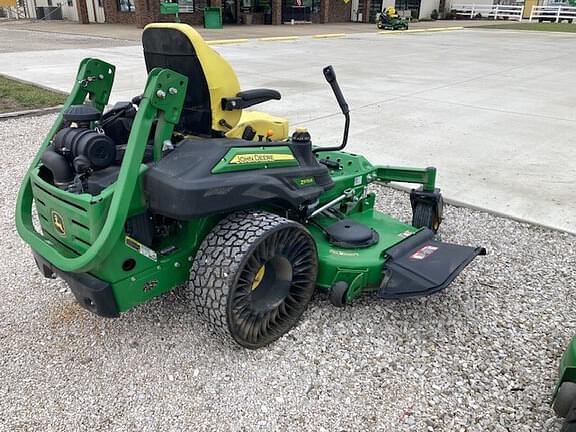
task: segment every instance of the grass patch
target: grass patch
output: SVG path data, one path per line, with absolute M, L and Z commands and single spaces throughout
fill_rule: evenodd
M 67 96 L 61 93 L 41 88 L 33 85 L 10 79 L 0 75 L 0 113 L 26 110 L 56 106 L 64 103 Z
M 481 26 L 481 28 L 492 29 L 524 30 L 533 31 L 563 32 L 567 32 L 572 33 L 576 32 L 576 24 L 562 23 L 513 23 L 511 24 L 500 24 Z M 474 28 L 480 28 L 479 26 Z

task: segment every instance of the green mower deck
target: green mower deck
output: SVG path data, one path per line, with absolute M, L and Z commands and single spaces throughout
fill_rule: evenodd
M 308 132 L 299 130 L 287 140 L 225 138 L 217 133 L 192 135 L 183 131 L 199 126 L 199 117 L 190 104 L 199 93 L 187 68 L 202 48 L 192 30 L 180 24 L 166 24 L 164 28 L 145 29 L 145 52 L 149 75 L 143 96 L 105 111 L 115 75 L 114 66 L 93 58 L 82 61 L 73 90 L 27 172 L 18 197 L 16 223 L 19 234 L 31 246 L 37 265 L 46 277 L 59 276 L 66 280 L 80 305 L 101 316 L 113 317 L 179 286 L 192 305 L 215 328 L 248 349 L 269 344 L 294 326 L 306 307 L 316 287 L 327 290 L 333 305 L 344 306 L 366 291 L 377 291 L 382 298 L 428 295 L 445 288 L 471 260 L 485 250 L 439 242 L 433 238 L 442 218 L 442 198 L 436 186 L 436 169 L 373 166 L 364 157 L 338 150 L 312 146 Z M 368 183 L 393 181 L 422 185 L 410 194 L 415 218 L 410 226 L 374 209 L 375 195 L 366 191 Z M 168 61 L 161 50 L 175 49 L 173 43 L 162 48 L 163 37 L 180 37 L 187 34 L 191 45 L 179 44 L 184 62 L 172 60 L 171 69 L 154 66 Z M 252 94 L 224 95 L 247 104 L 275 93 L 259 90 Z M 347 109 L 331 68 L 324 71 L 336 94 L 348 120 Z M 33 206 L 36 210 L 39 229 L 35 228 Z

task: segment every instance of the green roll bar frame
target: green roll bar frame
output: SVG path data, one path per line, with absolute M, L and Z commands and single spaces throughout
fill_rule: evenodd
M 115 66 L 99 60 L 88 58 L 81 62 L 74 87 L 55 123 L 37 153 L 24 178 L 19 192 L 16 213 L 16 224 L 18 233 L 34 250 L 59 269 L 69 272 L 87 272 L 105 259 L 112 249 L 123 230 L 139 175 L 146 166 L 142 164 L 146 144 L 150 135 L 153 122 L 158 119 L 154 139 L 154 160 L 160 159 L 164 142 L 171 138 L 174 127 L 179 120 L 186 92 L 188 81 L 187 77 L 167 69 L 155 68 L 149 74 L 145 91 L 140 104 L 127 145 L 106 219 L 96 239 L 82 255 L 75 257 L 66 257 L 53 247 L 33 226 L 32 217 L 33 194 L 31 176 L 38 168 L 42 154 L 63 123 L 63 113 L 69 106 L 84 103 L 88 97 L 94 107 L 102 111 L 108 102 L 114 78 Z M 87 202 L 96 202 L 99 198 L 88 196 Z

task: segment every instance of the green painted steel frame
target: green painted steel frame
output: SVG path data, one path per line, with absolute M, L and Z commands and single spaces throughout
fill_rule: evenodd
M 421 184 L 424 191 L 431 192 L 435 190 L 436 176 L 436 168 L 432 167 L 424 168 L 417 168 L 386 166 L 374 166 L 363 156 L 341 151 L 335 152 L 323 152 L 319 153 L 319 158 L 339 163 L 339 169 L 330 169 L 330 174 L 336 186 L 324 193 L 320 199 L 321 203 L 327 202 L 342 194 L 345 189 L 351 189 L 359 191 L 356 195 L 362 191 L 367 184 L 375 181 L 384 183 L 395 182 L 417 184 Z
M 154 155 L 158 160 L 164 141 L 172 136 L 173 128 L 179 119 L 186 91 L 187 78 L 170 70 L 155 69 L 150 72 L 145 90 L 132 130 L 105 221 L 96 239 L 84 253 L 75 257 L 64 256 L 41 234 L 35 230 L 32 220 L 33 194 L 31 176 L 38 167 L 42 153 L 46 149 L 54 135 L 62 126 L 64 110 L 71 105 L 84 103 L 87 97 L 96 108 L 102 111 L 108 101 L 114 78 L 114 66 L 99 60 L 88 58 L 81 62 L 75 85 L 62 110 L 35 157 L 22 183 L 18 198 L 16 213 L 16 225 L 19 234 L 32 248 L 54 265 L 64 271 L 73 272 L 86 272 L 94 268 L 104 261 L 116 244 L 123 231 L 135 190 L 140 177 L 142 166 L 141 162 L 154 120 L 158 120 L 154 141 Z M 101 197 L 92 197 L 81 194 L 80 199 L 88 203 L 97 202 Z

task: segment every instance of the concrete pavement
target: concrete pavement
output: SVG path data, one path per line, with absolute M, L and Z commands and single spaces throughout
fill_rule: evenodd
M 573 203 L 576 181 L 575 112 L 576 88 L 573 84 L 573 72 L 576 62 L 576 35 L 567 34 L 506 32 L 468 29 L 454 32 L 400 34 L 353 34 L 343 38 L 322 40 L 306 37 L 290 42 L 258 42 L 214 47 L 235 67 L 244 89 L 263 87 L 278 89 L 283 95 L 282 101 L 265 103 L 259 109 L 288 117 L 293 125 L 308 126 L 317 145 L 339 143 L 343 124 L 337 105 L 321 73 L 323 65 L 333 64 L 352 111 L 352 124 L 349 151 L 365 154 L 373 163 L 421 166 L 436 165 L 439 170 L 438 182 L 446 198 L 514 217 L 576 233 L 576 207 Z M 56 53 L 43 51 L 0 54 L 0 72 L 61 90 L 69 90 L 81 57 L 94 56 L 117 65 L 117 78 L 112 99 L 126 99 L 142 91 L 145 79 L 141 48 L 135 45 L 105 48 L 66 49 Z
M 50 51 L 66 49 L 93 48 L 108 48 L 122 46 L 134 45 L 138 42 L 126 40 L 97 37 L 90 35 L 59 33 L 49 33 L 30 30 L 25 26 L 0 24 L 0 53 L 5 53 L 12 52 L 16 53 L 30 51 Z

